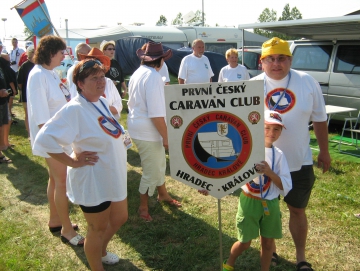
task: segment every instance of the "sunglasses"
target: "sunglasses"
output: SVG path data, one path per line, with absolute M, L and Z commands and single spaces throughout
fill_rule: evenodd
M 114 50 L 115 52 L 115 48 L 108 48 L 105 50 L 111 50 L 109 51 Z
M 84 69 L 91 68 L 96 65 L 96 64 L 101 66 L 103 64 L 98 60 L 92 60 L 85 62 L 81 67 L 79 71 L 80 74 Z
M 275 63 L 276 61 L 280 63 L 281 63 L 287 60 L 288 56 L 282 55 L 278 57 L 277 58 L 269 56 L 264 58 L 264 60 L 268 63 Z

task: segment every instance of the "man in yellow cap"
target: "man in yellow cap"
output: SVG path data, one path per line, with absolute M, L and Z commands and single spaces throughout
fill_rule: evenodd
M 308 130 L 308 123 L 312 121 L 316 137 L 319 144 L 320 151 L 318 157 L 318 167 L 322 167 L 324 173 L 329 169 L 331 160 L 328 150 L 328 137 L 327 118 L 324 101 L 321 89 L 318 82 L 308 74 L 291 69 L 292 57 L 287 41 L 275 37 L 263 43 L 261 59 L 264 73 L 252 78 L 252 80 L 264 80 L 265 104 L 265 109 L 274 110 L 282 114 L 284 123 L 287 123 L 287 129 L 280 135 L 282 136 L 273 144 L 284 152 L 288 162 L 292 178 L 293 188 L 284 199 L 290 211 L 290 219 L 289 226 L 296 249 L 297 269 L 303 271 L 308 270 L 312 270 L 311 265 L 306 260 L 305 251 L 308 227 L 307 218 L 305 212 L 315 180 L 312 155 L 309 145 L 310 138 Z

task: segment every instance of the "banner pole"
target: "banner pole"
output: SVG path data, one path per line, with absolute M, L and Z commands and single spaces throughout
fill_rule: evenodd
M 223 259 L 222 242 L 222 229 L 221 212 L 221 199 L 218 199 L 218 215 L 219 231 L 219 239 L 220 261 L 220 271 L 222 271 Z

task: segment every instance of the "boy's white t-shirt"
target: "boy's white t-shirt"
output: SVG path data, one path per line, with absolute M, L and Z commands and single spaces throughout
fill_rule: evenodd
M 119 201 L 124 200 L 127 196 L 127 159 L 126 148 L 123 142 L 123 136 L 120 131 L 107 121 L 97 110 L 92 104 L 79 95 L 68 103 L 47 122 L 38 133 L 34 145 L 34 151 L 42 153 L 63 153 L 63 146 L 71 145 L 74 152 L 79 153 L 86 151 L 96 152 L 100 160 L 92 166 L 85 166 L 77 168 L 68 167 L 67 181 L 66 185 L 67 195 L 72 203 L 87 206 L 95 206 L 107 201 Z M 94 103 L 104 115 L 110 116 L 99 100 L 98 102 Z M 100 97 L 107 108 L 109 106 L 105 98 Z
M 210 63 L 207 57 L 203 55 L 199 58 L 191 54 L 183 58 L 180 65 L 178 77 L 185 80 L 185 84 L 198 83 L 210 83 L 210 78 L 214 76 L 214 74 L 211 68 Z
M 169 74 L 168 69 L 168 68 L 165 62 L 164 61 L 163 65 L 159 71 L 158 71 L 160 74 L 164 83 L 166 83 L 170 82 Z
M 292 188 L 292 181 L 288 165 L 285 156 L 281 150 L 274 146 L 274 155 L 275 159 L 273 171 L 280 177 L 283 186 L 283 190 L 281 190 L 273 183 L 269 177 L 263 175 L 258 176 L 248 183 L 241 187 L 243 191 L 256 197 L 261 198 L 260 183 L 260 176 L 262 180 L 262 192 L 263 198 L 267 200 L 271 200 L 277 198 L 280 194 L 285 197 Z M 265 148 L 265 160 L 268 164 L 270 168 L 272 168 L 273 154 L 272 148 Z
M 238 66 L 234 68 L 231 68 L 230 65 L 228 65 L 222 68 L 219 74 L 218 82 L 228 82 L 244 80 L 249 80 L 250 78 L 249 74 L 245 66 L 238 64 Z
M 69 101 L 77 95 L 77 92 L 70 91 L 61 81 L 57 73 L 52 70 L 48 70 L 37 64 L 30 72 L 29 74 L 27 86 L 27 105 L 31 142 L 32 146 L 39 129 L 38 125 L 44 124 Z M 33 149 L 33 154 L 48 158 L 47 153 L 42 153 Z
M 129 92 L 128 109 L 129 111 L 127 120 L 128 130 L 131 137 L 135 139 L 150 141 L 162 141 L 162 137 L 152 122 L 151 118 L 160 117 L 166 117 L 164 90 L 164 82 L 163 82 L 160 74 L 153 68 L 142 64 L 134 73 L 131 77 L 129 83 Z
M 286 128 L 282 130 L 281 137 L 273 144 L 284 152 L 291 172 L 300 170 L 303 165 L 312 165 L 313 161 L 310 146 L 310 136 L 308 126 L 310 121 L 317 122 L 323 122 L 327 120 L 325 105 L 321 89 L 318 82 L 311 76 L 303 72 L 296 71 L 291 69 L 291 77 L 288 85 L 289 75 L 281 80 L 276 80 L 266 77 L 265 93 L 265 109 L 273 110 L 274 104 L 279 101 L 276 111 L 282 114 L 283 118 L 283 122 Z M 265 72 L 251 79 L 252 80 L 264 80 Z M 286 95 L 280 99 L 281 94 L 288 84 Z

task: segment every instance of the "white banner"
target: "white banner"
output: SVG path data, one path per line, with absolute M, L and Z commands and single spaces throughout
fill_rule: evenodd
M 253 165 L 265 159 L 264 136 L 264 122 L 263 118 L 264 106 L 263 81 L 241 81 L 238 82 L 178 85 L 170 85 L 165 87 L 166 112 L 167 116 L 171 177 L 196 189 L 208 189 L 209 194 L 219 199 L 233 192 L 254 178 L 257 174 Z

